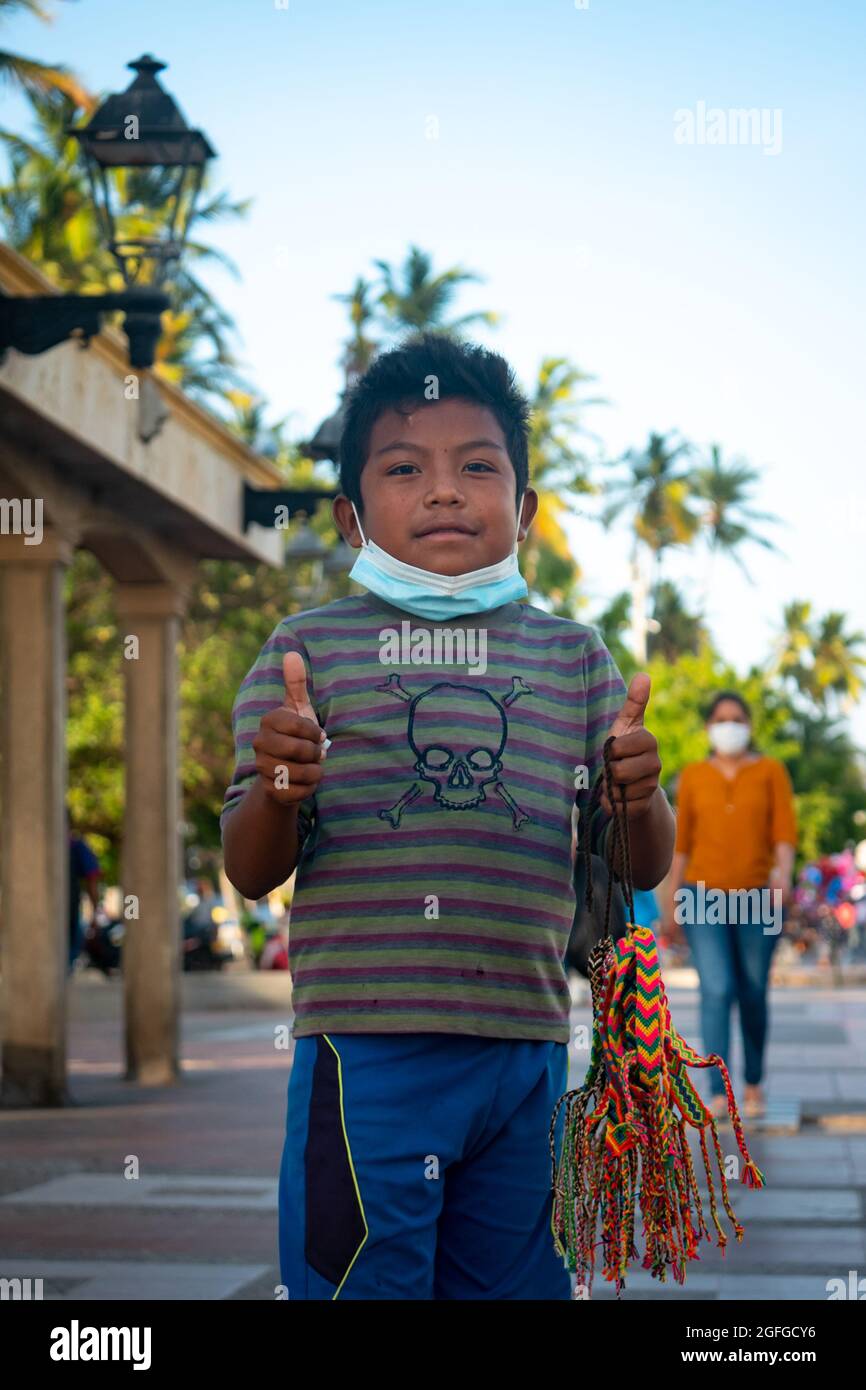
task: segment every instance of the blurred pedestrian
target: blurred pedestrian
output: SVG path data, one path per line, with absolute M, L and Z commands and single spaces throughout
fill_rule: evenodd
M 688 764 L 681 773 L 677 801 L 677 838 L 666 924 L 682 924 L 700 981 L 703 1053 L 719 1053 L 729 1067 L 731 1006 L 738 1003 L 745 1064 L 744 1115 L 752 1117 L 762 1114 L 766 1103 L 761 1086 L 768 1027 L 768 982 L 773 951 L 780 933 L 782 911 L 790 896 L 797 831 L 791 780 L 783 764 L 755 749 L 751 739 L 751 712 L 741 695 L 726 690 L 715 697 L 707 713 L 705 725 L 712 751 L 704 762 Z M 710 1071 L 711 1109 L 720 1118 L 727 1110 L 721 1075 L 715 1068 Z M 771 893 L 741 891 L 770 888 Z
M 73 831 L 70 814 L 67 807 L 65 817 L 69 855 L 69 952 L 68 969 L 71 974 L 84 941 L 84 932 L 81 916 L 81 892 L 86 892 L 90 900 L 94 917 L 97 912 L 100 902 L 99 882 L 101 871 L 98 859 L 84 838 Z
M 259 969 L 264 970 L 289 970 L 289 957 L 288 953 L 289 935 L 287 925 L 275 922 L 271 927 L 266 929 L 267 938 L 259 960 Z

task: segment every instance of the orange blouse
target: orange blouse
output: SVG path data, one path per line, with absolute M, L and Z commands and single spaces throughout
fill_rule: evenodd
M 786 768 L 775 758 L 763 756 L 741 767 L 734 778 L 729 780 L 709 761 L 689 764 L 681 772 L 677 796 L 677 852 L 686 854 L 685 881 L 703 881 L 708 888 L 731 889 L 766 886 L 774 860 L 773 847 L 781 841 L 796 846 L 797 830 L 792 784 Z

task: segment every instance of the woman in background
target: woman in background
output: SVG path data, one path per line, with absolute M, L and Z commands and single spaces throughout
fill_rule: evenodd
M 797 832 L 791 782 L 784 764 L 752 748 L 750 707 L 738 693 L 726 691 L 715 696 L 705 721 L 712 752 L 704 762 L 688 764 L 681 773 L 677 799 L 677 839 L 670 883 L 669 921 L 683 925 L 700 981 L 703 1054 L 719 1053 L 729 1068 L 731 1004 L 738 1002 L 745 1063 L 744 1115 L 752 1117 L 762 1114 L 766 1105 L 761 1086 L 768 1027 L 768 984 L 772 954 L 781 929 L 781 909 L 790 893 Z M 711 1111 L 719 1118 L 727 1112 L 724 1088 L 718 1068 L 710 1069 Z M 775 889 L 768 903 L 768 894 L 732 897 L 731 890 L 756 889 Z M 713 888 L 724 890 L 711 898 L 718 905 L 711 909 L 705 898 Z

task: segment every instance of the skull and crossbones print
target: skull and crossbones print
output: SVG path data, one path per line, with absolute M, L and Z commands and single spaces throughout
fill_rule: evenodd
M 511 812 L 514 827 L 518 828 L 531 819 L 515 801 L 501 779 L 503 754 L 508 738 L 507 707 L 522 696 L 534 692 L 520 677 L 512 677 L 512 689 L 501 702 L 486 689 L 455 682 L 441 681 L 414 695 L 405 690 L 398 675 L 390 675 L 385 683 L 376 687 L 408 704 L 408 743 L 414 755 L 417 778 L 393 806 L 378 810 L 377 815 L 397 830 L 406 809 L 421 796 L 426 784 L 432 786 L 434 803 L 444 810 L 457 811 L 475 807 L 487 801 L 486 788 L 491 786 Z M 475 746 L 461 753 L 444 741 L 443 727 L 449 723 L 446 713 L 450 706 L 470 727 L 473 719 L 488 727 Z

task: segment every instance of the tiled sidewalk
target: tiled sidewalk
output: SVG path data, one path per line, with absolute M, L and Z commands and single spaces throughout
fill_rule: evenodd
M 274 1048 L 274 1029 L 287 1022 L 278 983 L 256 991 L 253 982 L 226 979 L 188 991 L 184 1028 L 184 1082 L 177 1087 L 141 1092 L 121 1079 L 120 983 L 86 980 L 73 984 L 69 1053 L 73 1106 L 56 1111 L 0 1111 L 0 1277 L 42 1278 L 47 1299 L 272 1299 L 279 1280 L 276 1250 L 276 1191 L 291 1053 Z M 707 1242 L 685 1285 L 659 1284 L 642 1271 L 631 1278 L 622 1299 L 826 1299 L 828 1279 L 866 1275 L 866 1132 L 825 1130 L 815 1120 L 831 1113 L 866 1114 L 866 990 L 787 989 L 773 993 L 768 1096 L 798 1127 L 794 1133 L 765 1133 L 747 1125 L 748 1146 L 768 1180 L 762 1192 L 731 1183 L 732 1200 L 747 1230 L 742 1246 L 731 1240 L 726 1255 Z M 683 1036 L 700 1049 L 696 992 L 669 987 L 672 1015 Z M 580 1084 L 588 1054 L 573 1051 L 571 1085 Z M 721 1130 L 723 1152 L 737 1153 L 731 1129 Z M 598 1278 L 592 1297 L 610 1299 L 614 1291 Z M 141 1176 L 133 1182 L 122 1175 L 134 1156 Z M 589 1023 L 587 1007 L 577 1003 L 573 1023 Z M 739 1048 L 734 1051 L 733 1080 L 740 1094 Z
M 631 1276 L 620 1299 L 674 1298 L 782 1300 L 828 1298 L 827 1280 L 841 1278 L 847 1283 L 851 1269 L 866 1274 L 866 990 L 813 990 L 775 989 L 772 994 L 766 1083 L 769 1122 L 744 1121 L 749 1153 L 765 1174 L 766 1188 L 752 1191 L 738 1181 L 728 1182 L 732 1204 L 746 1230 L 742 1244 L 737 1244 L 724 1213 L 721 1224 L 731 1237 L 725 1255 L 714 1245 L 705 1241 L 700 1260 L 691 1264 L 685 1286 L 659 1282 L 642 1270 Z M 668 987 L 672 1018 L 681 1034 L 701 1052 L 697 991 Z M 742 1097 L 742 1051 L 735 1012 L 732 1024 L 734 1047 L 731 1072 L 736 1097 Z M 723 1155 L 740 1157 L 730 1125 L 719 1129 Z M 586 1058 L 574 1052 L 571 1085 L 580 1084 Z M 613 1298 L 614 1290 L 597 1279 L 592 1298 Z M 847 1116 L 844 1129 L 826 1129 L 820 1118 Z M 587 1007 L 575 1007 L 574 1024 L 590 1021 Z M 699 1090 L 707 1097 L 706 1072 L 694 1070 Z M 700 1180 L 705 1169 L 696 1148 L 696 1172 Z M 795 1125 L 773 1121 L 794 1116 Z

